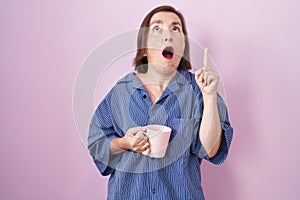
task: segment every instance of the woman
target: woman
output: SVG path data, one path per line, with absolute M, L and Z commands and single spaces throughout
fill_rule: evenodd
M 91 122 L 88 142 L 90 152 L 99 170 L 102 175 L 110 175 L 108 190 L 108 199 L 204 199 L 201 183 L 200 166 L 203 158 L 215 164 L 221 164 L 226 159 L 232 138 L 233 131 L 229 121 L 225 103 L 217 93 L 219 75 L 207 65 L 208 55 L 208 49 L 205 49 L 202 68 L 193 74 L 187 70 L 192 69 L 189 60 L 189 44 L 184 17 L 171 6 L 162 6 L 154 9 L 146 16 L 142 23 L 139 31 L 137 44 L 138 48 L 134 62 L 136 73 L 131 73 L 119 80 L 98 107 Z M 144 132 L 148 124 L 159 124 L 171 127 L 172 131 L 166 155 L 164 158 L 151 158 L 142 154 L 151 150 L 147 136 L 137 137 L 139 132 Z

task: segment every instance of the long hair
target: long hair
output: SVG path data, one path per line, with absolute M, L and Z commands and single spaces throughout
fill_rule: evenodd
M 139 30 L 137 40 L 137 50 L 135 58 L 133 62 L 135 69 L 138 73 L 146 73 L 148 69 L 148 61 L 146 56 L 145 55 L 147 49 L 146 46 L 149 29 L 151 19 L 154 14 L 160 12 L 170 12 L 174 13 L 180 18 L 182 25 L 182 29 L 183 33 L 185 36 L 185 46 L 184 53 L 181 59 L 177 69 L 182 70 L 187 70 L 191 69 L 190 58 L 190 54 L 189 41 L 187 35 L 186 24 L 183 16 L 181 13 L 170 6 L 159 6 L 149 12 L 142 22 L 142 23 Z

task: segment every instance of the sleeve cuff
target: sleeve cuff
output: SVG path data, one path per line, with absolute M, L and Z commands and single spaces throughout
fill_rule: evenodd
M 223 122 L 221 123 L 222 129 L 222 136 L 221 143 L 219 149 L 217 153 L 214 157 L 210 158 L 209 159 L 207 154 L 203 157 L 207 160 L 212 163 L 216 165 L 218 165 L 222 164 L 226 160 L 230 146 L 232 138 L 233 133 L 233 129 L 232 128 L 229 124 Z
M 112 155 L 110 152 L 110 143 L 112 139 L 118 137 L 112 133 L 113 130 L 104 130 L 102 129 L 94 118 L 92 124 L 91 122 L 88 141 L 88 148 L 93 159 L 97 167 L 102 175 L 108 175 L 113 172 L 113 170 L 118 162 L 119 158 L 120 160 L 120 155 Z

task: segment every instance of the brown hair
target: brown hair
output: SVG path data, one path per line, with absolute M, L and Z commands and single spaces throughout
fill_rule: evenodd
M 189 41 L 187 36 L 188 34 L 187 33 L 185 21 L 183 15 L 172 7 L 170 6 L 160 6 L 150 11 L 144 19 L 141 25 L 138 33 L 137 42 L 137 52 L 134 60 L 133 63 L 138 73 L 146 73 L 148 68 L 147 63 L 148 65 L 148 61 L 146 55 L 145 57 L 146 50 L 146 46 L 147 38 L 149 30 L 148 28 L 150 25 L 150 21 L 153 15 L 159 12 L 171 12 L 176 14 L 180 19 L 182 23 L 182 29 L 183 33 L 185 36 L 185 46 L 184 53 L 181 59 L 177 69 L 182 70 L 187 70 L 191 69 L 191 65 L 189 61 L 190 59 L 190 54 Z

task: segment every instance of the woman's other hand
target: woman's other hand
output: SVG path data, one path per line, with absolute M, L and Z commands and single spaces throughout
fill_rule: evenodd
M 204 52 L 203 61 L 203 68 L 200 69 L 195 72 L 195 78 L 196 82 L 204 95 L 215 95 L 217 92 L 218 84 L 219 80 L 219 76 L 216 71 L 215 71 L 208 66 L 208 48 L 205 48 Z

